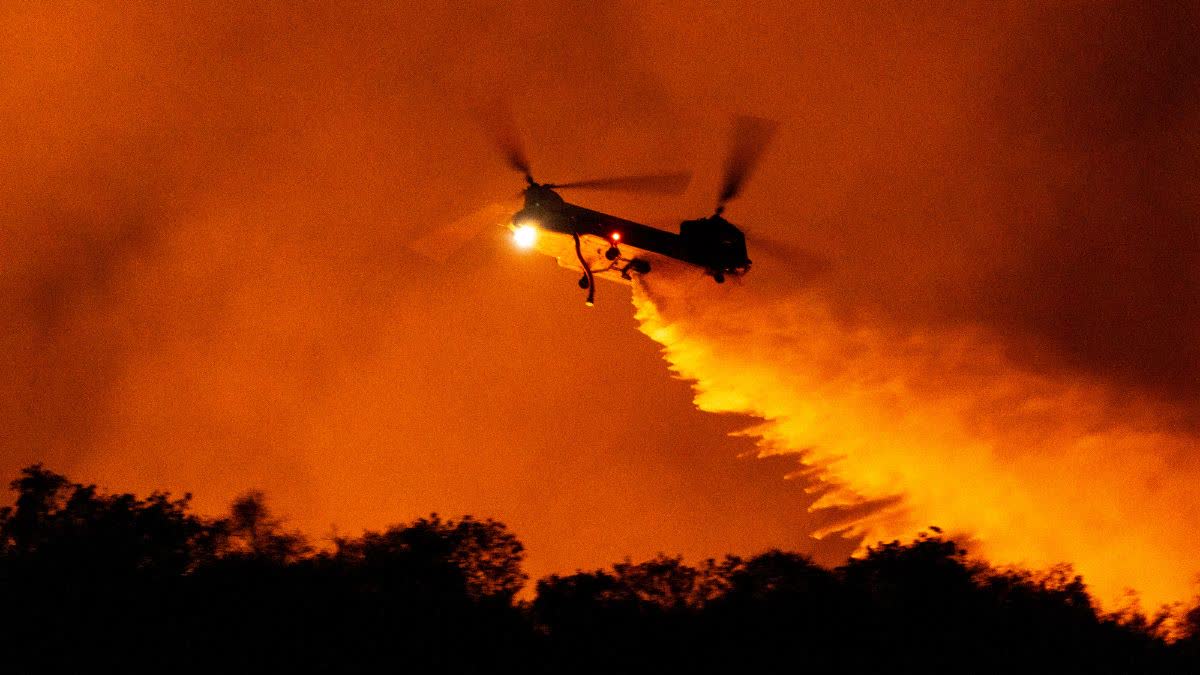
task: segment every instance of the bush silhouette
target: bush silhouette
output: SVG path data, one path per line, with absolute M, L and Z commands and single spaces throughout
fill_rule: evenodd
M 223 518 L 203 518 L 191 512 L 189 496 L 108 494 L 34 465 L 11 483 L 16 499 L 0 512 L 0 645 L 6 670 L 17 673 L 85 670 L 419 672 L 691 672 L 809 670 L 819 672 L 1200 672 L 1200 606 L 1182 614 L 1173 641 L 1167 639 L 1165 616 L 1148 618 L 1132 608 L 1109 616 L 1098 611 L 1083 581 L 1066 566 L 1043 571 L 997 569 L 973 560 L 936 530 L 909 543 L 882 543 L 835 569 L 822 568 L 803 555 L 777 550 L 690 565 L 671 555 L 538 580 L 532 601 L 517 599 L 526 582 L 523 545 L 502 523 L 474 518 L 445 519 L 436 515 L 334 542 L 329 550 L 316 550 L 272 515 L 264 496 L 253 491 L 238 498 Z

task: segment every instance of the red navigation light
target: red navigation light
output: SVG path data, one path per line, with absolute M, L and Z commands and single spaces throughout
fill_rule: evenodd
M 613 232 L 610 237 L 612 241 L 616 242 L 620 240 L 621 236 L 622 235 L 618 232 Z

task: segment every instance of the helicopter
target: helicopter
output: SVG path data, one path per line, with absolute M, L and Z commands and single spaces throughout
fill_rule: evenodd
M 747 273 L 751 266 L 744 232 L 723 216 L 727 203 L 737 197 L 775 132 L 777 124 L 770 120 L 746 116 L 735 117 L 716 208 L 710 216 L 682 221 L 676 233 L 567 202 L 558 191 L 584 189 L 677 195 L 685 191 L 691 180 L 690 171 L 603 178 L 562 183 L 543 183 L 536 181 L 510 115 L 496 115 L 493 108 L 491 135 L 509 167 L 524 176 L 523 206 L 506 220 L 515 244 L 522 249 L 536 249 L 557 259 L 560 265 L 582 272 L 577 285 L 586 292 L 586 304 L 593 307 L 598 277 L 631 283 L 634 275 L 646 275 L 659 266 L 677 264 L 699 269 L 718 284 Z

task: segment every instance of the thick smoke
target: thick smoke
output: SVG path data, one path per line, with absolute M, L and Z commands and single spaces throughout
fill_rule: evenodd
M 500 95 L 512 99 L 539 175 L 559 179 L 678 167 L 675 104 L 639 56 L 623 8 L 546 3 L 410 4 L 256 2 L 189 5 L 151 2 L 67 4 L 13 2 L 0 8 L 0 128 L 5 140 L 0 183 L 0 482 L 33 461 L 116 490 L 195 492 L 199 508 L 215 512 L 245 488 L 261 488 L 292 521 L 316 537 L 437 511 L 489 515 L 507 521 L 530 547 L 533 574 L 667 550 L 698 556 L 811 543 L 803 486 L 780 479 L 788 464 L 738 460 L 750 443 L 725 436 L 738 423 L 694 411 L 686 387 L 667 378 L 651 343 L 638 334 L 627 307 L 612 297 L 588 314 L 552 262 L 518 254 L 485 234 L 438 266 L 411 252 L 412 240 L 519 189 L 522 178 L 505 170 L 469 110 Z
M 1195 499 L 1182 488 L 1194 471 L 1200 350 L 1197 208 L 1199 57 L 1196 11 L 1180 4 L 846 6 L 783 2 L 672 5 L 521 3 L 392 6 L 303 3 L 11 3 L 0 10 L 0 134 L 0 312 L 0 469 L 35 461 L 119 488 L 194 490 L 214 508 L 238 490 L 259 486 L 315 531 L 332 521 L 349 528 L 431 508 L 498 515 L 569 569 L 583 548 L 604 558 L 702 542 L 704 552 L 793 542 L 849 519 L 874 536 L 932 524 L 961 528 L 999 559 L 1075 563 L 1109 594 L 1127 582 L 1155 601 L 1186 593 Z M 859 505 L 814 519 L 780 481 L 721 459 L 739 448 L 714 441 L 732 422 L 702 420 L 656 366 L 651 346 L 606 288 L 595 314 L 579 311 L 570 276 L 479 241 L 442 269 L 409 253 L 413 238 L 515 192 L 521 180 L 503 170 L 467 110 L 500 94 L 512 99 L 538 175 L 550 180 L 695 166 L 695 188 L 678 204 L 599 195 L 581 203 L 636 219 L 712 212 L 728 116 L 740 112 L 779 120 L 781 135 L 728 217 L 811 253 L 802 256 L 751 246 L 756 268 L 742 287 L 714 290 L 700 280 L 653 279 L 638 307 L 645 330 L 664 343 L 680 372 L 699 381 L 702 406 L 766 416 L 760 435 L 771 451 L 800 451 L 837 488 L 824 501 Z

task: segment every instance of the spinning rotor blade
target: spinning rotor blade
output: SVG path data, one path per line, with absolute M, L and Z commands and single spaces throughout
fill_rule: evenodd
M 501 99 L 496 101 L 487 109 L 477 109 L 476 114 L 485 131 L 491 139 L 509 167 L 523 174 L 527 180 L 532 181 L 531 168 L 524 149 L 512 109 L 506 100 Z
M 584 180 L 552 185 L 549 187 L 558 188 L 591 189 L 671 195 L 682 194 L 686 189 L 693 175 L 689 172 L 669 173 L 641 175 Z
M 758 262 L 764 257 L 771 259 L 772 267 L 782 266 L 781 269 L 787 270 L 792 278 L 797 278 L 807 283 L 814 281 L 828 272 L 832 264 L 830 259 L 820 254 L 783 240 L 752 231 L 746 231 L 747 245 L 751 258 Z
M 724 206 L 726 202 L 738 196 L 745 181 L 751 173 L 774 134 L 778 126 L 775 121 L 747 116 L 740 116 L 735 119 L 734 127 L 731 136 L 731 145 L 724 172 L 724 179 L 718 202 L 719 208 Z
M 408 242 L 407 247 L 417 253 L 436 262 L 443 263 L 486 230 L 490 228 L 499 228 L 506 224 L 520 207 L 520 200 L 513 199 L 506 201 L 493 203 L 463 216 L 457 220 L 431 229 L 422 236 Z

